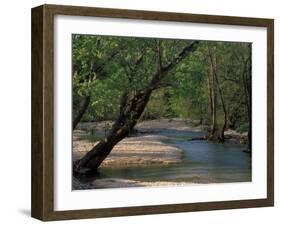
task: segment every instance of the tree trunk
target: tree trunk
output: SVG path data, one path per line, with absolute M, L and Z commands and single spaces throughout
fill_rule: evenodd
M 213 73 L 215 80 L 216 86 L 218 90 L 222 106 L 224 114 L 224 123 L 219 136 L 219 140 L 222 142 L 224 142 L 225 139 L 224 134 L 225 130 L 227 126 L 227 112 L 224 99 L 222 90 L 220 86 L 218 77 L 217 62 L 217 57 L 212 55 L 210 55 L 211 59 L 212 69 L 213 69 Z
M 145 89 L 138 91 L 131 99 L 126 91 L 122 96 L 121 101 L 120 113 L 118 117 L 112 127 L 108 135 L 105 140 L 101 141 L 95 146 L 81 159 L 75 162 L 73 169 L 74 173 L 81 174 L 92 174 L 97 172 L 98 168 L 102 163 L 104 159 L 108 156 L 115 145 L 124 138 L 132 131 L 138 120 L 141 116 L 146 106 L 153 91 L 154 90 L 159 87 L 159 84 L 168 73 L 172 69 L 184 59 L 192 52 L 197 48 L 198 41 L 194 41 L 189 45 L 182 49 L 182 50 L 174 60 L 170 62 L 165 66 L 161 66 L 153 77 L 148 85 Z M 161 60 L 158 55 L 159 65 L 163 65 L 162 64 Z
M 251 152 L 252 146 L 252 119 L 251 114 L 252 116 L 251 105 L 252 100 L 251 87 L 251 80 L 252 72 L 251 55 L 252 57 L 251 49 L 251 45 L 250 43 L 248 47 L 249 49 L 249 54 L 244 61 L 244 58 L 243 61 L 243 67 L 244 67 L 242 72 L 241 77 L 243 87 L 245 98 L 246 107 L 248 120 L 248 132 L 247 139 L 248 137 L 247 151 L 250 152 Z
M 91 100 L 91 96 L 85 96 L 83 102 L 82 106 L 81 107 L 78 112 L 74 118 L 72 126 L 73 131 L 77 126 L 79 122 L 80 122 L 82 118 L 85 113 L 86 112 Z
M 252 46 L 250 43 L 248 47 L 249 49 L 249 60 L 248 62 L 249 66 L 247 72 L 247 86 L 248 99 L 247 103 L 248 115 L 248 119 L 249 123 L 248 128 L 248 148 L 247 148 L 250 153 L 252 150 L 252 91 L 251 87 L 252 79 L 252 60 Z
M 212 95 L 213 97 L 212 92 L 211 77 L 210 72 L 208 72 L 207 75 L 208 77 L 207 78 L 208 82 L 209 96 L 210 109 L 211 117 L 212 119 L 213 113 L 213 100 Z
M 225 139 L 224 134 L 225 131 L 227 126 L 227 112 L 224 99 L 221 87 L 220 87 L 217 73 L 215 73 L 216 79 L 216 81 L 220 97 L 223 110 L 224 114 L 224 122 L 223 126 L 221 130 L 220 137 L 220 141 L 223 142 L 224 142 Z
M 214 75 L 213 73 L 212 75 L 212 106 L 213 110 L 212 119 L 212 125 L 211 136 L 215 136 L 217 129 L 217 94 L 216 85 L 214 81 L 215 80 Z
M 95 146 L 80 160 L 76 162 L 74 170 L 80 174 L 95 173 L 103 161 L 110 153 L 113 148 L 117 143 L 130 134 L 144 110 L 147 103 L 151 94 L 152 90 L 149 90 L 144 93 L 138 93 L 129 103 L 129 107 L 127 103 L 125 104 L 128 106 L 123 106 L 123 109 L 119 116 L 113 125 L 108 135 L 105 140 L 101 141 Z
M 215 70 L 214 65 L 212 61 L 212 54 L 209 48 L 209 55 L 210 73 L 210 85 L 211 89 L 210 90 L 211 96 L 210 101 L 211 99 L 211 111 L 212 121 L 211 132 L 209 138 L 209 139 L 213 139 L 216 138 L 217 128 L 217 88 L 215 80 L 215 76 L 214 72 Z

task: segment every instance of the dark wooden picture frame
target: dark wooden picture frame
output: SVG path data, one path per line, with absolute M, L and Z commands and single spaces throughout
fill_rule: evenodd
M 32 9 L 32 192 L 31 213 L 33 217 L 44 221 L 55 220 L 90 218 L 122 216 L 132 215 L 153 214 L 193 211 L 228 209 L 273 206 L 274 204 L 274 23 L 273 19 L 248 18 L 240 17 L 218 16 L 175 13 L 144 11 L 84 7 L 52 5 L 43 5 Z M 60 211 L 54 211 L 54 160 L 53 145 L 54 105 L 53 101 L 54 97 L 54 61 L 54 15 L 88 16 L 147 20 L 164 21 L 189 22 L 199 23 L 233 25 L 263 27 L 267 28 L 267 198 L 263 199 L 255 199 L 232 201 L 225 201 L 193 203 L 130 207 L 91 209 Z

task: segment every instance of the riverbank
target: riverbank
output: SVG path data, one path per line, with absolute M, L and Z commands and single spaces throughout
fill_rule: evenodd
M 73 178 L 72 189 L 75 190 L 97 189 L 110 188 L 117 188 L 138 187 L 154 187 L 175 186 L 184 186 L 193 184 L 189 182 L 168 182 L 164 181 L 150 182 L 141 181 L 124 179 L 118 178 L 112 178 L 96 179 L 86 183 L 84 183 L 75 178 Z
M 128 137 L 119 142 L 113 149 L 109 156 L 102 162 L 101 168 L 108 168 L 123 167 L 134 166 L 157 165 L 164 165 L 180 163 L 183 157 L 183 153 L 180 149 L 166 143 L 164 142 L 170 139 L 160 135 L 155 135 L 142 134 L 132 137 Z M 81 158 L 92 148 L 98 143 L 89 141 L 91 140 L 83 139 L 86 133 L 80 130 L 76 130 L 78 131 L 74 131 L 73 138 L 73 159 L 74 161 Z
M 161 171 L 166 171 L 167 167 L 171 168 L 180 166 L 185 160 L 185 164 L 194 154 L 192 152 L 188 155 L 184 154 L 182 144 L 185 146 L 192 143 L 188 142 L 193 138 L 205 137 L 205 134 L 203 126 L 195 126 L 193 122 L 187 123 L 183 120 L 175 119 L 162 119 L 160 120 L 153 120 L 141 122 L 135 127 L 135 133 L 119 142 L 114 148 L 108 157 L 105 159 L 100 168 L 101 175 L 98 177 L 79 180 L 73 178 L 73 189 L 112 188 L 133 187 L 186 185 L 192 183 L 210 183 L 218 181 L 211 177 L 203 178 L 196 173 L 192 174 L 193 171 L 186 171 L 193 175 L 187 176 L 183 175 L 184 181 L 179 180 L 179 182 L 175 180 L 169 181 L 169 178 L 161 180 L 161 178 L 151 181 L 149 176 L 148 180 L 134 176 L 133 174 L 145 171 L 147 168 L 156 167 L 146 173 L 153 172 L 152 177 L 159 167 Z M 108 126 L 111 122 L 103 122 L 101 123 L 80 123 L 73 134 L 73 161 L 81 158 L 97 143 L 95 138 L 104 136 L 104 125 Z M 228 143 L 240 143 L 241 138 L 245 135 L 232 131 L 227 131 L 226 135 Z M 177 175 L 179 178 L 184 171 L 177 171 Z M 190 147 L 186 150 L 193 150 L 194 147 Z M 128 178 L 128 173 L 133 176 Z M 200 155 L 201 150 L 197 153 Z M 222 148 L 219 144 L 218 148 Z M 190 162 L 194 161 L 191 159 Z
M 190 130 L 199 131 L 201 128 L 192 128 L 186 125 L 183 121 L 162 119 L 163 120 L 154 120 L 142 122 L 137 125 L 136 128 L 137 133 L 132 137 L 128 137 L 119 142 L 113 149 L 109 156 L 104 160 L 100 168 L 117 168 L 155 166 L 162 166 L 181 163 L 183 158 L 183 151 L 180 149 L 168 143 L 169 137 L 153 134 L 166 128 L 183 131 L 184 130 Z M 115 178 L 94 179 L 84 183 L 73 177 L 73 189 L 76 190 L 82 189 L 105 188 L 137 187 L 156 186 L 169 186 L 178 185 L 176 186 L 191 184 L 186 182 L 166 182 L 162 181 L 152 182 L 148 182 Z M 73 162 L 81 158 L 98 143 L 89 139 L 95 128 L 95 135 L 101 135 L 105 125 L 109 126 L 111 122 L 103 123 L 80 123 L 77 128 L 73 133 Z

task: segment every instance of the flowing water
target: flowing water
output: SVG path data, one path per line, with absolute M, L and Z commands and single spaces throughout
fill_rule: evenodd
M 101 177 L 110 177 L 128 179 L 143 181 L 158 181 L 181 182 L 205 183 L 242 182 L 251 181 L 251 155 L 242 151 L 245 150 L 245 146 L 231 143 L 223 143 L 225 144 L 201 140 L 190 141 L 190 138 L 197 137 L 201 137 L 205 134 L 201 132 L 187 131 L 181 131 L 169 129 L 162 129 L 156 133 L 170 138 L 168 143 L 183 150 L 183 161 L 179 164 L 174 164 L 166 166 L 155 166 L 135 167 L 119 169 L 103 169 L 101 172 Z

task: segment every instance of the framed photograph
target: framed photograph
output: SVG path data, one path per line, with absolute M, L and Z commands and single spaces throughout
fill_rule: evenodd
M 43 221 L 181 212 L 273 206 L 274 200 L 274 20 L 268 19 L 145 11 L 53 5 L 43 5 L 32 9 L 32 216 Z

